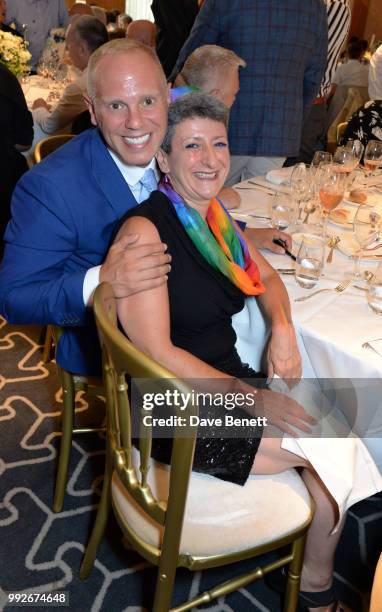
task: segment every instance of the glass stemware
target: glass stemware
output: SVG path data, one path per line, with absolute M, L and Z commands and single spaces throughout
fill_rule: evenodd
M 328 152 L 324 151 L 316 151 L 313 157 L 311 164 L 311 166 L 315 167 L 319 167 L 322 163 L 331 163 L 332 161 L 332 154 Z
M 330 163 L 329 167 L 320 167 L 317 179 L 319 181 L 318 188 L 319 196 L 322 208 L 323 220 L 323 234 L 325 238 L 327 234 L 327 225 L 329 214 L 343 199 L 345 191 L 346 179 L 344 174 L 338 171 L 338 167 Z
M 337 171 L 346 175 L 346 188 L 350 189 L 351 181 L 351 174 L 355 169 L 359 163 L 359 159 L 354 155 L 353 150 L 349 148 L 344 146 L 337 147 L 337 148 L 333 157 L 333 162 L 338 165 Z
M 353 227 L 354 236 L 360 248 L 357 251 L 355 255 L 354 274 L 355 278 L 360 276 L 360 260 L 362 259 L 365 247 L 370 247 L 382 241 L 382 209 L 378 207 L 364 204 L 360 205 L 354 218 Z
M 302 212 L 301 203 L 310 201 L 314 196 L 314 191 L 312 183 L 312 176 L 309 168 L 305 164 L 301 163 L 295 166 L 292 172 L 290 183 L 291 192 L 297 202 L 298 210 L 298 220 L 299 220 Z
M 382 141 L 370 140 L 367 145 L 365 150 L 364 159 L 364 166 L 367 172 L 367 176 L 370 177 L 376 170 L 382 166 Z

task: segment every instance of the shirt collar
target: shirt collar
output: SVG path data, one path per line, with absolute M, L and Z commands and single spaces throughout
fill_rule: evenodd
M 159 180 L 159 172 L 156 164 L 156 160 L 154 157 L 151 161 L 147 166 L 143 167 L 134 166 L 130 166 L 122 162 L 116 154 L 108 148 L 109 153 L 126 181 L 130 186 L 134 186 L 140 181 L 144 174 L 147 169 L 153 169 L 157 180 Z

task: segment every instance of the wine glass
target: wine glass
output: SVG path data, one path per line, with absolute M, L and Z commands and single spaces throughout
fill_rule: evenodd
M 354 156 L 357 161 L 356 168 L 359 164 L 361 159 L 364 152 L 365 148 L 361 141 L 357 140 L 348 139 L 346 143 L 343 146 L 347 149 L 351 150 Z
M 271 205 L 270 222 L 273 227 L 283 231 L 292 223 L 296 220 L 296 209 L 294 201 L 291 195 L 281 192 L 276 192 L 273 198 Z
M 311 176 L 309 170 L 304 163 L 299 163 L 294 166 L 291 176 L 290 182 L 290 186 L 292 194 L 295 198 L 297 202 L 298 210 L 298 218 L 300 218 L 301 212 L 300 208 L 301 202 L 306 202 L 312 198 L 314 194 L 312 193 Z
M 332 154 L 328 152 L 324 151 L 316 151 L 313 157 L 311 164 L 311 166 L 315 167 L 319 167 L 322 163 L 331 163 L 332 161 Z
M 326 238 L 327 232 L 327 225 L 329 213 L 341 202 L 344 196 L 346 179 L 344 174 L 338 171 L 337 166 L 331 165 L 331 167 L 322 169 L 321 181 L 319 185 L 319 196 L 322 208 L 323 218 L 323 233 Z
M 365 150 L 364 159 L 364 167 L 368 172 L 367 176 L 370 177 L 378 168 L 382 166 L 382 141 L 370 140 L 367 145 Z
M 360 276 L 360 261 L 363 256 L 363 252 L 366 247 L 372 246 L 380 241 L 382 236 L 382 209 L 375 206 L 365 204 L 360 205 L 354 218 L 353 228 L 354 236 L 360 247 L 355 254 L 354 274 L 355 278 Z

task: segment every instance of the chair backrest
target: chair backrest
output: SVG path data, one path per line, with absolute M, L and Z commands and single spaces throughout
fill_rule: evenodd
M 73 138 L 75 136 L 72 134 L 64 134 L 52 136 L 42 140 L 36 144 L 34 151 L 34 155 L 35 163 L 38 163 L 48 155 Z
M 146 514 L 165 528 L 163 543 L 164 550 L 166 535 L 172 542 L 172 546 L 179 547 L 182 526 L 189 479 L 192 467 L 196 434 L 196 427 L 187 428 L 175 422 L 169 480 L 169 494 L 167 500 L 155 499 L 147 480 L 152 444 L 152 429 L 148 426 L 141 429 L 143 416 L 148 414 L 141 405 L 136 410 L 136 396 L 134 391 L 135 381 L 140 394 L 149 391 L 156 393 L 184 393 L 189 400 L 187 407 L 187 415 L 197 415 L 198 411 L 193 399 L 191 390 L 185 383 L 134 346 L 118 328 L 115 297 L 111 286 L 105 282 L 97 287 L 94 298 L 94 311 L 103 352 L 107 413 L 108 454 L 119 477 L 128 492 Z M 138 471 L 134 464 L 132 442 L 133 437 L 139 437 L 139 450 L 140 462 Z M 184 417 L 186 413 L 173 405 L 167 414 L 172 414 L 176 417 Z M 139 414 L 140 435 L 137 436 L 136 418 Z M 133 396 L 129 398 L 129 379 Z M 171 525 L 171 529 L 166 531 L 166 525 Z M 140 540 L 136 545 L 143 545 Z
M 338 145 L 348 125 L 348 121 L 344 121 L 346 122 L 339 123 L 337 126 L 336 137 L 336 141 Z

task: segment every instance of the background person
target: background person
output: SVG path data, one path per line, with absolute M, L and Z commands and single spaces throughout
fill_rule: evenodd
M 203 44 L 216 44 L 233 51 L 246 62 L 247 66 L 241 75 L 240 89 L 230 115 L 229 136 L 231 155 L 231 167 L 227 184 L 231 185 L 245 179 L 265 173 L 272 168 L 282 167 L 286 157 L 298 155 L 304 113 L 316 95 L 325 68 L 327 48 L 327 22 L 325 6 L 322 0 L 270 0 L 266 3 L 243 0 L 239 3 L 226 0 L 205 0 L 196 19 L 189 37 L 181 50 L 176 66 L 170 78 L 173 81 L 192 51 Z
M 50 30 L 54 28 L 64 27 L 68 26 L 69 18 L 65 0 L 16 0 L 18 1 L 8 2 L 6 16 L 6 24 L 15 23 L 17 30 L 24 33 L 23 25 L 26 25 L 25 37 L 29 44 L 28 50 L 32 54 L 31 65 L 32 70 L 35 71 L 46 43 Z
M 28 168 L 25 157 L 20 152 L 30 147 L 33 137 L 33 122 L 31 114 L 27 107 L 24 95 L 18 80 L 7 68 L 0 63 L 0 131 L 1 135 L 0 160 L 0 261 L 3 253 L 3 235 L 10 216 L 10 201 L 15 186 L 20 177 L 26 172 Z
M 107 29 L 96 17 L 87 15 L 80 15 L 68 27 L 66 38 L 66 49 L 73 65 L 81 72 L 80 77 L 66 87 L 60 99 L 51 113 L 48 104 L 42 98 L 35 100 L 33 107 L 33 115 L 35 123 L 40 129 L 36 135 L 34 144 L 47 135 L 51 135 L 61 131 L 70 132 L 73 120 L 81 113 L 88 109 L 84 98 L 87 88 L 87 67 L 91 54 L 99 47 L 109 41 Z
M 155 50 L 156 44 L 156 27 L 154 23 L 147 20 L 134 20 L 127 26 L 126 33 L 126 37 L 132 39 L 137 40 Z

